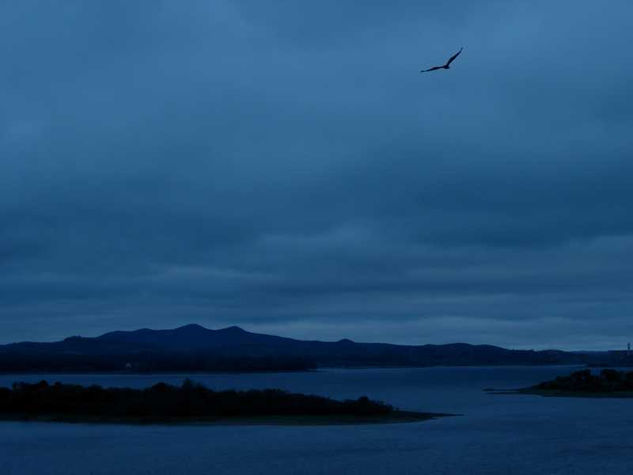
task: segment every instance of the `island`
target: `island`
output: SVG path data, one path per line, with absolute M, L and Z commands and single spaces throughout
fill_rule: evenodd
M 144 389 L 92 386 L 56 383 L 50 384 L 46 381 L 35 383 L 15 382 L 11 388 L 0 386 L 0 420 L 149 424 L 280 424 L 296 425 L 398 423 L 423 421 L 449 415 L 398 410 L 385 403 L 371 400 L 364 396 L 357 399 L 340 401 L 320 396 L 292 393 L 278 389 L 251 390 L 243 391 L 229 390 L 215 391 L 188 379 L 180 386 L 159 383 Z
M 613 369 L 604 369 L 597 374 L 588 369 L 573 372 L 566 376 L 559 376 L 552 380 L 542 382 L 530 387 L 511 390 L 486 390 L 494 394 L 533 394 L 543 396 L 574 397 L 612 397 L 623 398 L 633 397 L 633 371 L 620 371 Z

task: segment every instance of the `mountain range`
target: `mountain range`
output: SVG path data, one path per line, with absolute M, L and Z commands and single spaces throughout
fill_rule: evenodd
M 0 372 L 114 372 L 119 371 L 142 372 L 189 371 L 258 371 L 307 370 L 322 367 L 390 366 L 403 367 L 445 365 L 496 365 L 615 364 L 626 356 L 619 352 L 569 352 L 558 350 L 513 350 L 490 345 L 474 345 L 463 343 L 436 345 L 401 345 L 381 343 L 359 343 L 344 339 L 334 342 L 295 339 L 249 332 L 235 326 L 212 331 L 194 323 L 173 329 L 161 330 L 142 329 L 133 331 L 115 331 L 96 337 L 70 337 L 61 341 L 47 343 L 25 342 L 0 345 Z

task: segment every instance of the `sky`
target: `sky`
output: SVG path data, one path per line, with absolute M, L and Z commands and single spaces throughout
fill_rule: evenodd
M 25 340 L 50 341 L 73 335 L 94 336 L 114 329 L 171 328 L 194 322 L 213 329 L 237 324 L 248 330 L 308 339 L 378 341 L 411 344 L 461 342 L 494 344 L 514 348 L 620 349 L 633 339 L 633 61 L 631 57 L 633 3 L 629 1 L 537 0 L 530 2 L 507 0 L 325 0 L 55 1 L 11 0 L 0 3 L 0 343 Z M 463 45 L 464 49 L 448 71 L 420 74 L 420 69 L 443 63 Z

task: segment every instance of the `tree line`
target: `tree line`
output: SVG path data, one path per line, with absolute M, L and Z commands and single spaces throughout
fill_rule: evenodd
M 0 414 L 7 416 L 16 415 L 25 418 L 43 416 L 76 417 L 94 417 L 106 420 L 134 419 L 145 420 L 165 420 L 183 418 L 219 418 L 249 416 L 349 415 L 356 416 L 386 415 L 394 411 L 393 407 L 384 403 L 371 400 L 364 396 L 354 400 L 341 401 L 319 396 L 293 393 L 278 389 L 238 391 L 234 390 L 215 391 L 186 379 L 181 386 L 159 383 L 145 389 L 119 388 L 105 388 L 97 385 L 87 386 L 46 382 L 32 383 L 16 382 L 9 388 L 0 388 Z

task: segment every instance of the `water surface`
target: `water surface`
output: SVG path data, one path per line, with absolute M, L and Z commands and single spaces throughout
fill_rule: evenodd
M 488 395 L 481 390 L 486 387 L 511 388 L 529 385 L 571 371 L 571 367 L 466 367 L 450 368 L 437 367 L 416 369 L 327 370 L 309 373 L 124 375 L 0 375 L 0 385 L 6 386 L 17 380 L 32 381 L 47 380 L 111 386 L 146 387 L 160 380 L 178 385 L 186 376 L 217 389 L 274 387 L 341 398 L 354 398 L 364 395 L 391 403 L 403 409 L 458 413 L 464 416 L 408 424 L 341 426 L 144 426 L 0 422 L 0 473 L 5 474 L 191 474 L 423 474 L 621 474 L 633 470 L 633 399 L 542 398 L 530 395 Z

